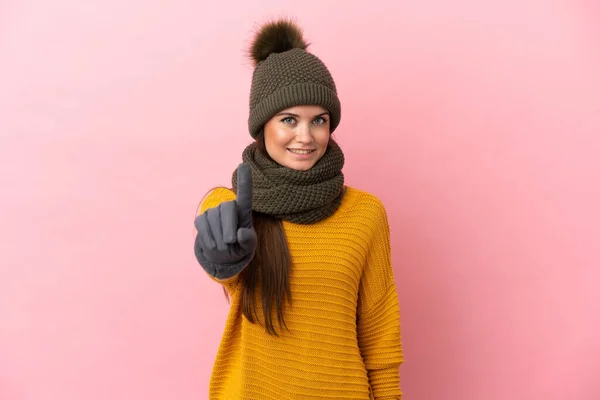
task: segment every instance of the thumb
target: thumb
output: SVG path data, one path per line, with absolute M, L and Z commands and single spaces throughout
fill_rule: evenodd
M 256 248 L 257 241 L 257 237 L 256 232 L 253 228 L 239 228 L 237 232 L 237 237 L 239 246 L 245 253 L 249 254 L 253 254 Z

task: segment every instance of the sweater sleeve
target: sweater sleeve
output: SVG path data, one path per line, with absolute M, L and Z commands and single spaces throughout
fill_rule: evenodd
M 381 202 L 375 200 L 372 214 L 373 232 L 360 284 L 357 323 L 357 328 L 359 344 L 368 374 L 373 394 L 375 400 L 402 400 L 400 385 L 399 368 L 404 359 L 401 343 L 399 305 L 393 273 L 391 257 L 390 232 L 386 212 Z

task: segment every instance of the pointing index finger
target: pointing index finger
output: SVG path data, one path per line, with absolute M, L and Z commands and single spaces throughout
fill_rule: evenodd
M 237 196 L 236 200 L 238 208 L 238 221 L 241 227 L 252 227 L 252 178 L 251 169 L 248 164 L 243 163 L 238 166 L 237 173 Z

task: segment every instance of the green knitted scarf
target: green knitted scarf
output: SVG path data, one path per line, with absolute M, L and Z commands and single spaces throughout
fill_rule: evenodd
M 331 141 L 326 151 L 319 161 L 310 170 L 304 171 L 291 169 L 280 165 L 262 153 L 255 142 L 246 147 L 242 155 L 243 162 L 249 164 L 252 170 L 253 190 L 253 211 L 264 213 L 281 219 L 300 224 L 308 224 L 317 222 L 329 216 L 335 212 L 341 203 L 344 192 L 344 177 L 342 171 L 344 163 L 344 155 L 341 149 L 335 142 Z M 237 192 L 237 174 L 234 170 L 232 179 L 233 190 Z

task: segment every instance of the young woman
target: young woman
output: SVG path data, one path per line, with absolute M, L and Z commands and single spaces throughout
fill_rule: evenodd
M 400 400 L 399 367 L 403 361 L 398 302 L 391 263 L 389 227 L 385 209 L 380 200 L 372 194 L 345 185 L 342 170 L 345 155 L 330 135 L 340 123 L 341 109 L 333 77 L 321 60 L 309 52 L 299 27 L 286 19 L 263 24 L 252 43 L 250 54 L 255 64 L 250 99 L 249 131 L 255 141 L 243 151 L 242 162 L 232 176 L 232 189 L 220 188 L 211 191 L 202 203 L 196 221 L 195 256 L 209 277 L 223 286 L 230 300 L 230 310 L 211 376 L 209 399 L 220 400 L 305 400 L 312 399 Z

